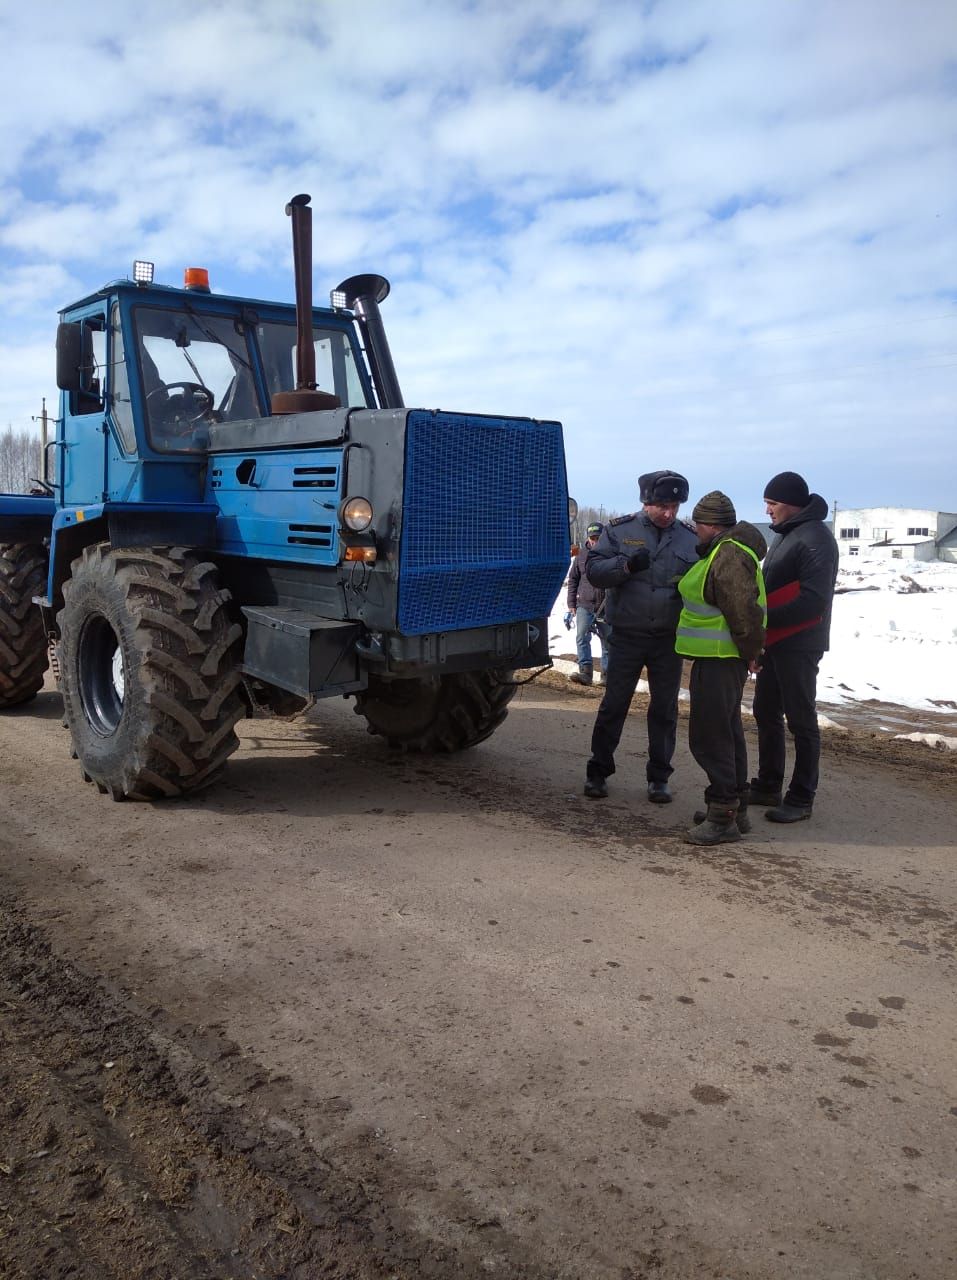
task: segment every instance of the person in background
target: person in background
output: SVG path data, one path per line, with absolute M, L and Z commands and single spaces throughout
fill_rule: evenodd
M 772 531 L 778 535 L 763 565 L 768 597 L 768 628 L 753 700 L 759 750 L 758 775 L 750 783 L 751 804 L 769 806 L 765 818 L 780 824 L 810 819 L 819 777 L 820 739 L 816 705 L 816 681 L 820 661 L 829 646 L 830 618 L 839 557 L 837 542 L 825 523 L 829 509 L 823 496 L 810 493 L 806 481 L 796 472 L 781 472 L 770 480 L 763 493 Z M 785 721 L 794 741 L 794 767 L 786 793 L 782 796 L 786 763 Z
M 565 616 L 566 627 L 570 628 L 575 621 L 578 671 L 569 676 L 570 682 L 591 686 L 593 679 L 592 631 L 597 632 L 601 645 L 601 670 L 598 683 L 604 683 L 607 661 L 606 626 L 597 616 L 604 606 L 605 590 L 594 587 L 584 574 L 585 563 L 589 551 L 596 547 L 604 527 L 602 523 L 597 522 L 587 525 L 585 543 L 578 553 L 570 568 L 567 585 L 567 612 Z
M 766 612 L 761 560 L 767 549 L 763 536 L 752 524 L 737 521 L 734 505 L 723 492 L 715 490 L 705 495 L 694 507 L 692 519 L 699 541 L 697 549 L 702 558 L 684 576 L 678 586 L 683 605 L 678 623 L 675 645 L 677 653 L 694 659 L 690 679 L 689 747 L 694 758 L 709 778 L 705 796 L 707 809 L 694 814 L 695 825 L 685 835 L 690 843 L 708 845 L 737 841 L 752 828 L 747 815 L 748 765 L 740 702 L 749 669 L 753 669 L 764 642 Z
M 641 672 L 646 669 L 650 695 L 647 717 L 648 759 L 646 768 L 648 799 L 655 803 L 669 803 L 672 797 L 668 783 L 676 738 L 678 694 L 684 662 L 673 646 L 680 605 L 677 582 L 697 559 L 696 538 L 690 527 L 676 520 L 679 505 L 688 498 L 688 480 L 674 471 L 656 471 L 639 477 L 642 511 L 608 521 L 596 547 L 588 551 L 585 573 L 592 585 L 606 591 L 605 616 L 609 627 L 606 690 L 596 716 L 583 794 L 594 800 L 608 795 L 607 778 L 615 772 L 614 756 Z

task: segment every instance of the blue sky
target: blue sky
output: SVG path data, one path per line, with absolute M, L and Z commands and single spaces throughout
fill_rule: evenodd
M 580 501 L 624 511 L 637 507 L 637 474 L 668 466 L 688 475 L 693 496 L 720 486 L 746 516 L 761 516 L 764 482 L 781 469 L 799 470 L 830 503 L 957 508 L 957 7 L 952 0 L 834 0 L 629 3 L 556 0 L 269 0 L 172 0 L 81 5 L 41 0 L 30 6 L 0 5 L 5 64 L 0 106 L 0 426 L 29 427 L 44 395 L 55 405 L 53 344 L 57 309 L 149 257 L 162 283 L 180 283 L 184 265 L 208 266 L 214 290 L 293 299 L 287 198 L 303 190 L 313 195 L 316 299 L 355 270 L 381 271 L 394 286 L 383 312 L 408 404 L 559 419 L 565 424 L 570 487 Z

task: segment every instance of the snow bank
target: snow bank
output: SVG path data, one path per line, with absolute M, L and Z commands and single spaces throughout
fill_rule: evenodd
M 830 651 L 823 658 L 818 684 L 819 701 L 829 703 L 879 701 L 930 711 L 957 711 L 957 564 L 862 557 L 843 559 L 833 609 Z M 549 622 L 551 654 L 575 654 L 575 634 L 563 626 L 565 591 L 563 587 Z M 593 658 L 597 670 L 600 660 L 600 646 L 593 642 Z
M 862 558 L 842 562 L 832 616 L 831 648 L 822 661 L 818 687 L 819 700 L 834 703 L 875 700 L 929 710 L 957 709 L 957 563 Z

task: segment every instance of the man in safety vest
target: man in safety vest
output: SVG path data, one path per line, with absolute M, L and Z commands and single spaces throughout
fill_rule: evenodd
M 760 561 L 767 549 L 761 533 L 748 522 L 738 522 L 732 501 L 720 491 L 712 491 L 699 500 L 692 513 L 701 558 L 677 584 L 683 601 L 674 645 L 677 653 L 694 658 L 690 680 L 689 748 L 709 779 L 705 794 L 707 810 L 698 812 L 686 838 L 690 843 L 711 845 L 738 840 L 752 828 L 747 814 L 748 762 L 741 713 L 742 693 L 749 669 L 753 670 L 763 647 L 766 623 L 766 596 Z

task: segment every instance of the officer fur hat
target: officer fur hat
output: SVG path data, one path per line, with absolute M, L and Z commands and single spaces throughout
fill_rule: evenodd
M 715 490 L 702 497 L 695 506 L 692 513 L 692 520 L 697 523 L 723 527 L 733 527 L 737 522 L 736 512 L 733 503 L 723 492 Z
M 688 500 L 689 484 L 685 477 L 673 471 L 664 470 L 644 474 L 639 477 L 639 487 L 641 502 L 651 504 L 682 503 Z

